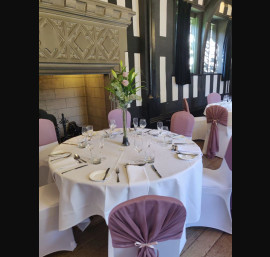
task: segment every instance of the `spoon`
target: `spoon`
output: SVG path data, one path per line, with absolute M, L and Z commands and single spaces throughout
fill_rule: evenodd
M 77 154 L 74 154 L 74 159 L 77 159 L 79 162 L 82 161 L 86 163 L 86 161 L 80 158 L 81 157 Z
M 77 154 L 76 155 L 75 153 L 73 158 L 79 162 L 80 163 L 81 163 L 80 158 Z

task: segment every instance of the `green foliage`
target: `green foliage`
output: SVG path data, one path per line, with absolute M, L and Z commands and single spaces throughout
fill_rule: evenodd
M 135 100 L 141 100 L 141 96 L 135 94 L 141 88 L 144 86 L 136 87 L 135 78 L 138 75 L 133 67 L 128 73 L 127 80 L 123 75 L 123 73 L 126 72 L 126 66 L 123 66 L 123 62 L 121 60 L 120 62 L 120 66 L 121 70 L 119 72 L 114 70 L 111 71 L 113 76 L 113 77 L 109 86 L 109 87 L 104 88 L 113 94 L 117 99 L 119 103 L 120 108 L 126 108 L 128 104 Z M 125 80 L 129 81 L 128 82 L 127 86 L 125 86 L 121 83 Z

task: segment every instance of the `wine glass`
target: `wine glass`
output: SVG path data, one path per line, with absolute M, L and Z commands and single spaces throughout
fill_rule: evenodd
M 159 136 L 162 132 L 163 130 L 163 122 L 159 121 L 158 123 L 157 121 L 157 127 Z
M 87 125 L 82 125 L 82 134 L 84 137 L 86 141 L 88 135 L 87 130 Z
M 138 118 L 134 117 L 136 118 L 133 118 L 134 131 L 135 130 L 136 132 L 138 125 Z
M 101 152 L 104 147 L 104 137 L 102 134 L 99 139 L 99 148 L 100 154 L 101 156 Z
M 142 129 L 142 133 L 143 135 L 143 130 L 146 126 L 147 125 L 146 120 L 147 119 L 140 119 L 140 128 Z
M 142 129 L 146 127 L 147 123 L 146 124 L 146 119 L 140 119 L 140 128 L 142 128 Z
M 90 140 L 91 140 L 93 133 L 93 125 L 88 125 L 86 126 L 87 130 L 87 134 L 89 138 L 90 136 Z
M 113 136 L 112 135 L 114 128 L 116 128 L 116 121 L 114 119 L 110 119 L 112 120 L 109 120 L 110 133 L 111 135 L 109 136 Z

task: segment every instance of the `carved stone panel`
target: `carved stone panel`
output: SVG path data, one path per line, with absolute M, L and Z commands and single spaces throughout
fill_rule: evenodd
M 111 63 L 120 61 L 120 49 L 126 52 L 126 42 L 122 40 L 120 43 L 121 33 L 126 29 L 91 23 L 88 24 L 77 21 L 72 22 L 63 19 L 40 14 L 39 21 L 39 57 L 41 62 L 49 62 L 53 61 L 58 62 L 75 62 L 86 63 L 90 61 L 93 62 L 107 62 Z
M 52 72 L 55 64 L 56 70 L 64 70 L 64 74 L 67 69 L 79 70 L 83 64 L 84 68 L 99 67 L 104 64 L 106 68 L 110 65 L 110 67 L 119 64 L 120 60 L 124 60 L 124 52 L 127 51 L 127 20 L 123 18 L 127 12 L 131 16 L 129 9 L 125 10 L 127 8 L 112 7 L 112 4 L 105 4 L 105 2 L 88 0 L 85 8 L 81 10 L 76 4 L 76 10 L 71 11 L 70 7 L 49 4 L 40 6 L 39 13 L 39 59 L 40 73 L 49 68 Z M 105 10 L 104 14 L 105 20 L 90 15 L 95 15 L 100 6 Z M 82 15 L 77 12 L 87 13 L 87 15 Z M 94 10 L 88 8 L 95 6 Z M 107 19 L 116 19 L 110 21 Z

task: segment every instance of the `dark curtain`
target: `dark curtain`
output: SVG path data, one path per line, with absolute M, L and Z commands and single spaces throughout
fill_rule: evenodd
M 229 20 L 227 24 L 226 30 L 223 47 L 223 60 L 222 77 L 221 79 L 222 81 L 226 81 L 230 80 L 231 65 L 232 55 L 232 20 Z
M 189 46 L 190 24 L 190 18 L 191 4 L 183 1 L 184 0 L 179 0 L 178 3 L 178 8 L 177 21 L 176 25 L 177 27 L 176 32 L 177 30 L 176 37 L 176 45 L 175 70 L 175 74 L 176 84 L 181 85 L 187 84 L 191 84 L 191 79 L 189 65 L 189 57 L 190 59 L 189 50 Z

